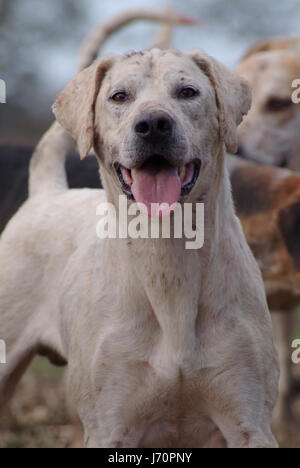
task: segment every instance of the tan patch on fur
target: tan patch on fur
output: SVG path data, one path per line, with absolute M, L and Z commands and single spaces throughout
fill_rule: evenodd
M 292 258 L 284 241 L 279 223 L 279 217 L 282 210 L 300 201 L 300 177 L 292 174 L 279 178 L 278 174 L 283 172 L 275 168 L 265 168 L 258 166 L 245 166 L 233 172 L 233 190 L 236 201 L 237 213 L 240 218 L 247 239 L 257 259 L 263 275 L 269 300 L 272 307 L 281 294 L 280 306 L 287 308 L 296 301 L 300 298 L 300 274 L 296 269 Z M 248 211 L 243 200 L 237 198 L 243 190 L 242 185 L 247 195 Z M 251 195 L 257 203 L 256 210 L 251 199 Z M 239 191 L 238 181 L 242 184 Z

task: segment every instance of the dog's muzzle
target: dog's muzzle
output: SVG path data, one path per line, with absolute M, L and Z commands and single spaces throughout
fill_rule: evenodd
M 147 159 L 141 167 L 129 169 L 117 162 L 115 164 L 115 169 L 119 178 L 121 185 L 123 191 L 128 198 L 146 206 L 149 217 L 153 215 L 153 205 L 165 205 L 164 213 L 169 214 L 173 211 L 172 207 L 179 202 L 192 191 L 199 177 L 201 166 L 201 162 L 198 158 L 181 167 L 175 167 L 162 155 L 153 155 Z

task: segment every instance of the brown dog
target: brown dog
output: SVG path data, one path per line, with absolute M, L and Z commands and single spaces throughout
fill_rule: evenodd
M 292 427 L 292 421 L 291 404 L 293 385 L 291 362 L 291 327 L 292 323 L 290 311 L 300 302 L 300 176 L 290 171 L 271 167 L 265 167 L 242 160 L 228 155 L 228 163 L 237 213 L 242 223 L 247 240 L 258 262 L 263 275 L 269 306 L 273 314 L 278 344 L 280 349 L 281 367 L 280 393 L 275 415 L 275 422 L 277 431 L 283 434 Z
M 298 291 L 299 277 L 298 269 L 299 261 L 295 258 L 299 251 L 297 220 L 297 202 L 290 197 L 298 192 L 299 180 L 295 175 L 282 171 L 263 168 L 243 168 L 245 183 L 244 188 L 240 185 L 239 196 L 245 200 L 249 195 L 256 215 L 242 214 L 242 218 L 248 239 L 253 248 L 253 235 L 255 239 L 256 257 L 263 271 L 271 311 L 282 311 L 272 314 L 281 358 L 281 372 L 280 395 L 277 407 L 276 423 L 278 432 L 284 433 L 294 425 L 291 418 L 290 403 L 293 385 L 291 367 L 290 349 L 293 321 L 293 316 L 289 313 L 299 301 Z M 250 112 L 239 129 L 239 153 L 248 159 L 263 164 L 276 166 L 300 171 L 300 106 L 291 98 L 298 93 L 295 81 L 300 78 L 300 38 L 280 38 L 261 41 L 256 44 L 245 54 L 237 68 L 237 73 L 249 81 L 253 89 L 253 104 Z M 265 209 L 267 204 L 272 213 Z M 238 184 L 236 177 L 232 184 Z M 273 237 L 276 232 L 277 242 Z M 260 248 L 257 247 L 258 237 Z M 249 183 L 252 187 L 249 192 Z

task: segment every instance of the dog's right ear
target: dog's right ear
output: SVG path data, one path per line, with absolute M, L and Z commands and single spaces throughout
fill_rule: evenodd
M 60 94 L 53 105 L 53 111 L 57 120 L 65 130 L 69 132 L 77 142 L 81 159 L 84 159 L 89 153 L 93 145 L 94 139 L 95 113 L 95 103 L 101 87 L 101 84 L 108 70 L 112 67 L 116 60 L 114 56 L 109 56 L 95 62 L 75 77 Z
M 300 202 L 296 202 L 283 208 L 280 212 L 278 221 L 280 230 L 285 244 L 288 251 L 293 261 L 296 270 L 300 272 Z
M 219 110 L 220 137 L 224 142 L 228 151 L 232 153 L 236 153 L 238 146 L 237 126 L 242 122 L 243 118 L 250 110 L 252 97 L 252 92 L 248 83 L 243 79 L 213 58 L 209 56 L 200 50 L 193 50 L 190 55 L 199 68 L 204 72 L 209 79 L 214 89 Z

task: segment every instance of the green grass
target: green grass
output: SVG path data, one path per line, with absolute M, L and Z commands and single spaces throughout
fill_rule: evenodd
M 33 361 L 30 366 L 29 371 L 34 375 L 52 380 L 52 381 L 56 381 L 60 380 L 64 373 L 65 368 L 56 367 L 51 364 L 46 358 L 36 357 Z

